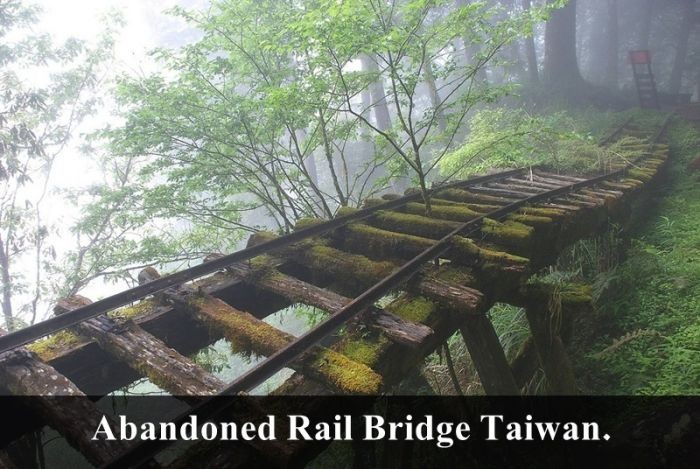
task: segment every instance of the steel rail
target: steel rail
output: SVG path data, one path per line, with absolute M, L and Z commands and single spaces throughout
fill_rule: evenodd
M 613 130 L 610 134 L 603 138 L 599 140 L 598 145 L 602 146 L 612 142 L 614 139 L 622 133 L 625 127 L 626 127 L 633 121 L 633 117 L 628 117 L 623 123 Z
M 352 300 L 332 316 L 300 336 L 294 341 L 271 355 L 237 378 L 216 396 L 208 398 L 180 414 L 172 421 L 177 426 L 188 420 L 192 414 L 204 419 L 213 417 L 225 411 L 233 405 L 233 400 L 220 399 L 221 396 L 232 396 L 252 389 L 286 366 L 286 365 L 339 328 L 356 315 L 370 307 L 390 291 L 399 286 L 419 272 L 425 264 L 445 254 L 451 248 L 452 240 L 457 235 L 467 236 L 478 230 L 486 218 L 500 219 L 526 205 L 549 199 L 585 187 L 593 186 L 602 181 L 624 175 L 634 163 L 629 163 L 624 168 L 524 198 L 511 203 L 462 224 L 396 270 Z M 103 469 L 110 469 L 140 467 L 149 463 L 154 455 L 172 443 L 168 441 L 150 440 L 140 442 L 134 445 L 117 458 L 102 466 Z M 663 133 L 669 121 L 670 115 L 654 138 L 653 145 Z M 642 154 L 636 161 L 644 157 Z
M 340 228 L 351 222 L 362 220 L 381 210 L 391 210 L 422 197 L 422 193 L 414 193 L 370 207 L 359 210 L 351 214 L 335 218 L 320 224 L 308 227 L 280 237 L 221 257 L 126 290 L 84 306 L 0 337 L 0 353 L 13 349 L 86 320 L 90 319 L 158 292 L 196 279 L 223 269 L 234 263 L 244 261 L 296 242 Z M 430 194 L 446 189 L 470 186 L 508 177 L 525 172 L 528 168 L 520 168 L 435 186 L 429 190 Z

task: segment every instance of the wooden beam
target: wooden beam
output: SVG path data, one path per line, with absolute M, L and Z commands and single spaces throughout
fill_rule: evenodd
M 101 348 L 128 364 L 131 368 L 149 378 L 152 382 L 176 397 L 200 396 L 217 394 L 226 384 L 200 367 L 190 359 L 181 355 L 176 351 L 131 321 L 119 323 L 105 316 L 101 316 L 77 324 L 74 328 L 77 333 L 91 338 L 97 341 Z M 59 300 L 55 309 L 57 315 L 89 303 L 88 298 L 77 296 Z
M 255 286 L 285 297 L 293 303 L 298 302 L 313 306 L 333 314 L 341 310 L 351 299 L 333 292 L 284 274 L 274 269 L 260 272 L 247 265 L 238 263 L 232 265 L 226 270 Z M 409 347 L 416 347 L 434 332 L 428 326 L 408 321 L 382 309 L 375 308 L 362 315 L 360 320 L 364 325 L 382 330 L 389 337 L 393 340 Z
M 72 382 L 53 368 L 39 360 L 36 355 L 23 347 L 0 354 L 0 381 L 14 396 L 27 396 L 24 402 L 53 428 L 58 432 L 91 463 L 98 466 L 107 462 L 126 449 L 126 444 L 120 440 L 110 441 L 100 439 L 92 441 L 92 437 L 104 415 L 86 395 Z M 70 400 L 56 396 L 74 396 Z M 108 419 L 112 428 L 116 428 L 112 421 Z M 5 335 L 4 331 L 0 328 L 0 335 Z M 0 458 L 0 467 L 2 467 L 3 458 Z
M 555 395 L 574 395 L 578 393 L 572 366 L 552 317 L 546 306 L 541 305 L 530 305 L 525 308 L 527 320 L 530 326 L 532 336 L 540 361 L 544 370 L 547 383 L 547 393 Z
M 353 254 L 330 247 L 317 244 L 307 244 L 304 248 L 286 250 L 285 254 L 290 256 L 293 260 L 313 269 L 335 277 L 338 281 L 343 281 L 348 278 L 362 277 L 369 286 L 387 275 L 395 266 L 385 261 L 376 261 L 359 254 Z M 448 283 L 431 277 L 427 275 L 420 275 L 406 285 L 407 290 L 430 298 L 460 314 L 471 314 L 483 312 L 483 296 L 481 292 L 471 287 Z
M 168 292 L 166 296 L 171 301 L 204 322 L 221 330 L 225 337 L 236 347 L 242 351 L 253 352 L 267 357 L 295 340 L 295 337 L 276 328 L 256 318 L 250 314 L 236 309 L 226 303 L 211 296 L 181 290 L 177 292 Z M 381 377 L 368 367 L 324 347 L 316 346 L 289 365 L 290 367 L 345 394 L 376 394 L 380 392 L 382 383 Z

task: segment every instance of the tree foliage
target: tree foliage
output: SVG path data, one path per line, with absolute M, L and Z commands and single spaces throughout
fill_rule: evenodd
M 94 111 L 99 99 L 93 92 L 99 85 L 101 66 L 110 55 L 112 44 L 109 32 L 92 48 L 80 40 L 70 39 L 57 47 L 49 36 L 30 33 L 28 29 L 37 19 L 38 9 L 25 6 L 19 1 L 0 2 L 0 37 L 3 41 L 0 51 L 0 197 L 0 279 L 2 286 L 2 307 L 7 329 L 14 329 L 19 313 L 29 313 L 29 322 L 35 321 L 40 302 L 49 287 L 45 272 L 51 269 L 56 258 L 56 250 L 49 240 L 55 228 L 44 220 L 44 207 L 53 165 L 72 137 L 77 125 Z
M 246 213 L 265 213 L 279 230 L 288 231 L 301 216 L 331 217 L 338 206 L 360 204 L 366 197 L 383 190 L 392 179 L 412 174 L 425 192 L 430 174 L 438 162 L 462 136 L 466 116 L 476 104 L 497 100 L 509 87 L 478 84 L 475 77 L 502 47 L 530 25 L 532 16 L 497 18 L 485 2 L 474 2 L 456 9 L 452 2 L 423 0 L 398 1 L 240 1 L 216 1 L 207 13 L 172 10 L 204 33 L 200 41 L 178 50 L 159 50 L 154 53 L 164 68 L 159 73 L 142 77 L 123 77 L 117 90 L 126 124 L 104 132 L 113 154 L 138 158 L 139 196 L 153 216 L 165 219 L 184 218 L 193 229 L 206 229 L 235 241 L 243 230 L 255 228 Z M 377 104 L 362 99 L 362 94 L 378 82 L 384 85 L 386 103 L 392 114 L 393 127 L 387 128 L 372 116 Z M 461 60 L 465 40 L 481 43 L 480 53 L 468 64 Z M 363 138 L 373 141 L 374 154 L 361 154 Z M 362 58 L 375 64 L 367 70 L 359 66 Z M 431 98 L 426 100 L 425 83 L 430 84 Z M 220 249 L 230 249 L 232 242 L 221 244 Z

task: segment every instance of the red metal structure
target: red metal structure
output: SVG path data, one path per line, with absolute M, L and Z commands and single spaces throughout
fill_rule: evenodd
M 660 107 L 655 80 L 651 68 L 651 53 L 647 50 L 635 50 L 629 52 L 629 60 L 632 66 L 633 73 L 638 94 L 640 107 L 645 108 L 659 109 Z

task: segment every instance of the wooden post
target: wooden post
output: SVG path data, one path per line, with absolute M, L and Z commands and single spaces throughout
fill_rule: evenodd
M 460 331 L 479 376 L 486 395 L 520 395 L 519 391 L 497 335 L 487 315 L 468 315 L 460 327 Z
M 558 395 L 571 395 L 578 394 L 573 370 L 559 333 L 558 321 L 555 321 L 551 312 L 541 305 L 530 304 L 525 309 L 532 336 L 546 377 L 548 393 Z

